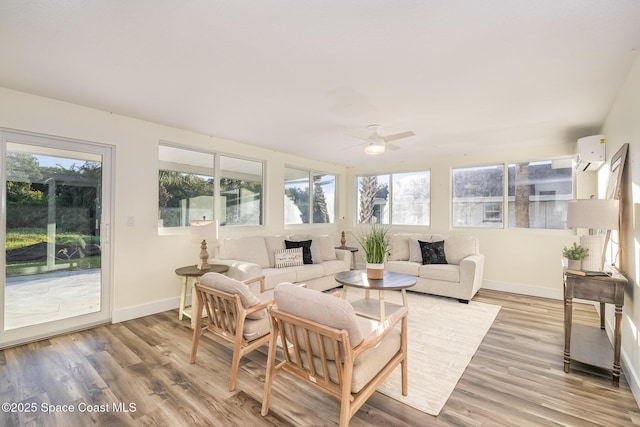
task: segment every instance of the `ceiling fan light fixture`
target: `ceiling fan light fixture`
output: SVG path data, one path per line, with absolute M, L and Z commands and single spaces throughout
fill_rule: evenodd
M 376 155 L 383 154 L 385 151 L 385 147 L 384 143 L 380 144 L 372 142 L 369 143 L 369 144 L 365 146 L 364 150 L 366 154 L 371 155 Z

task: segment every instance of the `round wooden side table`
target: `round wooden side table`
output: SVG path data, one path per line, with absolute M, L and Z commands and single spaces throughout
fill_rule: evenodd
M 187 288 L 188 288 L 190 279 L 197 279 L 206 273 L 210 272 L 223 273 L 227 272 L 229 268 L 227 265 L 213 264 L 207 269 L 198 269 L 196 265 L 192 265 L 178 268 L 174 271 L 176 275 L 183 277 L 180 299 L 179 316 L 179 320 L 183 320 L 183 315 L 191 319 L 192 327 L 195 322 L 191 314 L 191 307 L 185 307 L 186 303 Z M 196 294 L 192 291 L 192 296 Z

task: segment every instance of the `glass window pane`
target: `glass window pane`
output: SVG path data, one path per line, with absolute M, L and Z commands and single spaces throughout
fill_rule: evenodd
M 183 227 L 188 226 L 190 221 L 204 218 L 213 219 L 214 169 L 214 155 L 167 146 L 159 146 L 159 153 L 160 168 L 159 173 L 159 192 L 158 221 L 159 227 Z
M 392 175 L 392 220 L 393 224 L 411 225 L 430 225 L 430 171 L 422 171 L 420 172 L 398 173 Z
M 504 169 L 503 165 L 493 165 L 489 166 L 453 169 L 452 174 L 452 223 L 454 227 L 475 227 L 498 228 L 503 227 L 502 208 L 504 199 L 503 195 Z
M 357 209 L 358 217 L 358 223 L 376 223 L 389 224 L 389 175 L 382 175 L 378 176 L 366 176 L 358 177 L 358 205 Z
M 517 228 L 562 229 L 566 229 L 567 201 L 573 199 L 573 171 L 571 161 L 544 161 L 512 164 L 508 165 L 508 192 L 509 226 Z
M 313 179 L 314 184 L 313 207 L 313 223 L 333 223 L 335 216 L 335 185 L 336 179 L 334 175 L 314 174 Z
M 263 166 L 262 162 L 255 161 L 225 156 L 220 156 L 221 175 L 220 180 L 220 208 L 221 216 L 220 221 L 221 225 L 262 225 L 263 197 Z
M 284 181 L 285 193 L 285 205 L 284 210 L 285 220 L 285 224 L 307 224 L 310 222 L 309 213 L 309 202 L 310 198 L 309 189 L 309 171 L 285 167 L 285 177 Z

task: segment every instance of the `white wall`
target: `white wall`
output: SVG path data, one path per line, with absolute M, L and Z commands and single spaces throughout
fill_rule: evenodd
M 390 172 L 431 169 L 431 227 L 393 227 L 391 232 L 427 232 L 476 235 L 480 241 L 480 250 L 485 256 L 485 270 L 483 287 L 493 289 L 544 297 L 561 299 L 563 294 L 561 256 L 562 248 L 578 240 L 574 232 L 566 230 L 451 228 L 451 168 L 477 166 L 508 162 L 519 162 L 539 160 L 550 160 L 572 156 L 576 149 L 576 141 L 569 141 L 565 144 L 552 145 L 513 150 L 492 150 L 485 153 L 446 157 L 432 157 L 395 164 L 387 164 L 384 169 L 349 168 L 349 179 L 353 180 L 357 175 L 374 173 L 379 174 Z M 581 172 L 576 175 L 578 197 L 587 197 L 597 191 L 597 177 L 595 173 Z M 355 186 L 349 186 L 349 206 L 355 209 L 357 197 Z
M 626 203 L 623 208 L 622 216 L 624 225 L 621 252 L 619 259 L 620 267 L 630 279 L 630 284 L 626 287 L 623 315 L 623 330 L 622 347 L 623 369 L 632 386 L 636 400 L 640 402 L 640 283 L 640 162 L 640 55 L 636 61 L 608 116 L 603 129 L 607 137 L 607 154 L 608 160 L 625 143 L 629 143 L 626 171 L 622 186 Z M 607 328 L 610 333 L 613 325 L 613 310 L 607 309 Z M 606 187 L 608 169 L 604 169 L 600 175 L 600 188 Z
M 31 132 L 116 146 L 115 171 L 113 242 L 113 276 L 114 280 L 113 295 L 114 322 L 178 307 L 181 279 L 173 273 L 177 267 L 196 263 L 200 246 L 193 243 L 188 234 L 166 235 L 159 236 L 157 227 L 158 185 L 158 146 L 160 141 L 166 141 L 188 147 L 265 160 L 266 225 L 261 227 L 221 227 L 221 237 L 244 234 L 275 234 L 284 232 L 283 217 L 283 169 L 285 164 L 338 175 L 338 205 L 345 206 L 345 168 L 182 130 L 46 98 L 6 89 L 0 87 L 0 128 Z M 317 225 L 313 232 L 335 234 L 335 225 Z M 127 226 L 127 217 L 135 217 L 135 226 Z M 295 227 L 289 231 L 296 232 L 303 228 Z M 345 212 L 338 212 L 340 218 Z

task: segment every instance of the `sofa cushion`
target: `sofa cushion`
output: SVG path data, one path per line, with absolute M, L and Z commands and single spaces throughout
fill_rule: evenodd
M 422 278 L 445 281 L 457 283 L 461 282 L 460 281 L 460 271 L 459 266 L 455 265 L 447 264 L 429 264 L 420 266 L 418 276 Z
M 251 289 L 244 283 L 221 274 L 211 272 L 203 275 L 199 281 L 201 285 L 207 287 L 231 294 L 236 294 L 240 296 L 242 307 L 247 309 L 261 303 L 260 299 L 252 293 Z M 254 319 L 260 319 L 266 316 L 266 310 L 261 310 L 247 316 L 247 318 Z
M 322 264 L 307 264 L 299 267 L 294 268 L 296 272 L 296 277 L 295 282 L 299 283 L 321 277 L 323 277 L 324 273 L 324 269 Z
M 299 266 L 303 265 L 303 248 L 293 248 L 291 249 L 280 249 L 275 251 L 275 268 L 292 267 Z
M 329 276 L 343 271 L 347 271 L 348 267 L 345 266 L 345 262 L 341 260 L 330 260 L 322 262 L 322 267 L 324 271 L 323 276 Z M 338 286 L 338 284 L 335 285 Z
M 328 235 L 324 235 L 320 236 L 313 236 L 312 241 L 319 241 L 321 256 L 323 261 L 335 260 L 337 259 L 333 237 Z
M 385 270 L 398 273 L 405 274 L 413 276 L 418 276 L 419 272 L 419 268 L 421 264 L 409 261 L 389 261 L 385 263 Z
M 295 241 L 285 240 L 285 245 L 287 249 L 298 248 L 302 248 L 303 252 L 303 264 L 313 264 L 313 261 L 311 253 L 311 246 L 312 240 L 299 241 Z
M 237 238 L 229 238 L 221 239 L 220 252 L 220 259 L 228 259 L 239 260 L 252 263 L 257 264 L 264 268 L 270 267 L 270 262 L 264 238 L 262 237 L 241 237 Z
M 276 251 L 285 249 L 284 239 L 285 240 L 284 236 L 277 235 L 277 236 L 264 236 L 267 253 L 269 260 L 269 267 L 275 267 L 275 253 Z
M 409 258 L 408 260 L 412 262 L 416 262 L 422 264 L 423 259 L 422 256 L 422 251 L 420 247 L 419 240 L 415 238 L 410 238 L 409 241 Z
M 390 261 L 405 261 L 409 260 L 409 239 L 408 235 L 402 234 L 392 234 L 389 239 L 389 247 L 390 249 L 388 259 Z
M 262 273 L 265 277 L 265 289 L 272 289 L 276 287 L 279 283 L 286 282 L 295 282 L 297 274 L 295 269 L 299 267 L 289 267 L 285 268 L 271 268 L 263 269 Z
M 422 264 L 447 264 L 447 259 L 445 253 L 444 240 L 435 242 L 429 242 L 419 241 L 420 246 L 422 255 Z
M 472 236 L 466 236 L 450 235 L 445 238 L 445 252 L 449 263 L 459 265 L 462 260 L 463 259 L 469 256 L 478 254 L 478 241 L 476 237 Z

